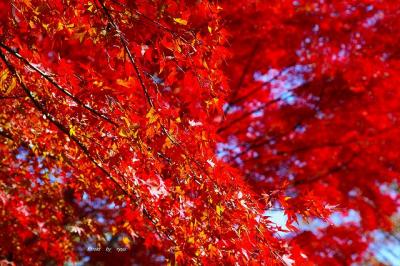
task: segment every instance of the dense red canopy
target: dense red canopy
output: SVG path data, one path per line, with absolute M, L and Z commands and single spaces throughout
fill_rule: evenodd
M 102 262 L 108 265 L 152 264 L 327 265 L 348 265 L 369 260 L 374 254 L 369 247 L 377 230 L 389 233 L 393 231 L 393 216 L 399 208 L 398 188 L 400 160 L 400 91 L 397 86 L 400 81 L 400 1 L 274 1 L 194 1 L 54 0 L 0 0 L 0 260 L 18 265 L 62 264 L 67 261 Z M 288 219 L 286 224 L 272 222 L 270 215 L 281 209 Z M 319 229 L 307 230 L 305 222 L 319 221 Z M 332 223 L 331 213 L 348 218 L 339 223 Z

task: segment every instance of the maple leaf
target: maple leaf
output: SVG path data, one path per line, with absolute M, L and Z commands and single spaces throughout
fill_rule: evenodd
M 74 225 L 70 226 L 69 225 L 68 229 L 70 232 L 78 234 L 80 237 L 83 232 L 84 234 L 84 229 L 78 226 Z
M 187 20 L 185 20 L 181 18 L 174 18 L 173 20 L 177 23 L 183 25 L 187 25 Z
M 72 260 L 104 265 L 122 264 L 269 265 L 315 265 L 370 264 L 374 258 L 372 232 L 389 232 L 397 237 L 395 218 L 399 211 L 398 192 L 400 156 L 400 92 L 397 87 L 400 78 L 398 48 L 400 17 L 394 15 L 400 8 L 400 1 L 252 1 L 121 1 L 49 1 L 16 0 L 0 2 L 0 216 L 0 257 L 12 259 L 17 265 L 48 264 L 62 265 Z M 93 247 L 114 246 L 116 241 L 132 250 L 114 257 L 101 256 L 96 252 L 84 252 L 88 240 Z M 305 230 L 315 219 L 323 226 L 317 230 Z M 287 219 L 274 223 L 272 212 L 281 213 Z M 329 224 L 333 218 L 341 218 L 341 223 Z M 297 232 L 281 238 L 280 232 Z M 348 220 L 357 216 L 357 223 Z

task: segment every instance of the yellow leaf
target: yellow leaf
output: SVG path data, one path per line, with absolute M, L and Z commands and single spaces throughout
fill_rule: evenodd
M 179 18 L 174 18 L 174 21 L 179 24 L 183 25 L 187 25 L 187 20 L 186 20 Z
M 129 127 L 130 127 L 131 124 L 130 123 L 129 119 L 127 117 L 123 116 L 122 118 L 125 122 L 128 128 Z
M 62 23 L 60 22 L 58 22 L 57 27 L 57 31 L 61 31 L 64 27 Z
M 123 225 L 123 227 L 128 228 L 130 227 L 130 225 L 128 221 L 126 221 Z
M 104 82 L 100 81 L 97 80 L 93 82 L 94 85 L 100 87 L 104 86 L 103 85 L 103 83 Z
M 79 35 L 79 39 L 80 43 L 82 43 L 86 33 L 82 33 Z
M 16 80 L 17 79 L 13 78 L 12 77 L 10 85 L 8 87 L 6 92 L 4 93 L 7 95 L 12 92 L 13 88 L 14 89 L 16 85 Z
M 183 252 L 179 250 L 175 252 L 175 259 L 176 261 L 180 261 L 183 257 Z
M 8 69 L 6 69 L 2 71 L 0 75 L 0 84 L 2 84 L 7 78 L 9 73 Z
M 24 0 L 22 1 L 27 7 L 32 8 L 32 5 L 30 0 Z
M 81 183 L 86 183 L 86 180 L 82 174 L 80 174 L 78 178 L 78 181 L 83 182 Z
M 126 138 L 130 135 L 127 135 L 130 133 L 126 132 L 127 131 L 123 128 L 121 128 L 119 132 L 119 135 Z
M 146 130 L 146 135 L 148 138 L 152 138 L 154 136 L 156 132 L 153 126 L 149 126 Z
M 223 206 L 219 205 L 216 206 L 216 211 L 219 216 L 221 215 L 225 208 Z
M 118 85 L 128 88 L 132 88 L 134 86 L 134 82 L 135 82 L 134 78 L 130 77 L 129 76 L 128 80 L 121 79 L 117 79 L 116 82 Z
M 126 56 L 124 48 L 123 50 L 122 48 L 118 54 L 117 53 L 117 57 L 120 61 L 121 60 L 125 59 Z
M 219 99 L 217 98 L 212 98 L 214 99 L 206 100 L 205 102 L 207 106 L 208 107 L 214 105 L 216 105 L 218 103 Z
M 201 239 L 205 239 L 207 237 L 204 231 L 201 231 L 199 235 L 199 236 Z
M 208 27 L 208 31 L 211 33 L 212 33 L 212 29 L 209 25 Z
M 182 50 L 179 44 L 176 44 L 176 48 L 179 53 L 183 52 L 182 51 Z
M 184 192 L 181 188 L 180 186 L 176 186 L 175 189 L 176 193 L 180 194 L 181 195 L 185 194 L 184 193 Z
M 118 230 L 117 227 L 113 226 L 112 225 L 111 230 L 113 235 L 115 235 L 116 234 Z
M 208 217 L 208 214 L 205 212 L 203 212 L 203 214 L 201 218 L 201 221 L 205 221 Z
M 88 6 L 87 10 L 91 12 L 93 11 L 94 7 L 93 3 L 89 2 L 88 5 Z
M 187 242 L 191 244 L 193 244 L 195 241 L 194 237 L 190 237 Z
M 76 132 L 74 126 L 71 126 L 69 131 L 69 135 L 71 136 L 75 136 L 76 134 Z
M 116 83 L 121 86 L 128 87 L 129 86 L 128 82 L 122 79 L 118 79 L 117 78 Z
M 125 235 L 122 239 L 123 244 L 128 245 L 129 245 L 130 241 L 131 240 L 127 237 Z
M 115 142 L 114 144 L 113 142 L 112 147 L 112 149 L 115 153 L 118 149 L 118 147 Z
M 36 28 L 36 26 L 34 22 L 33 21 L 29 21 L 29 26 L 32 28 Z
M 133 130 L 135 131 L 131 132 L 132 137 L 136 139 L 138 138 L 138 130 Z
M 155 122 L 155 120 L 156 122 L 158 118 L 158 114 L 157 114 L 155 109 L 152 106 L 151 108 L 148 113 L 147 112 L 146 118 L 149 119 L 149 123 L 151 124 Z
M 206 61 L 204 59 L 203 61 L 203 65 L 206 69 L 210 69 L 209 68 Z
M 165 142 L 162 148 L 165 149 L 167 149 L 173 147 L 173 143 L 171 142 L 170 138 L 166 137 Z
M 208 248 L 210 252 L 210 255 L 213 255 L 215 253 L 216 249 L 212 244 L 209 244 Z

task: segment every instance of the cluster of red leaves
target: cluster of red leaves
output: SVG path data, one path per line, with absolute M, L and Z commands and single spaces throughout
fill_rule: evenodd
M 375 1 L 337 1 L 333 3 L 301 1 L 244 1 L 239 3 L 211 1 L 17 0 L 0 2 L 0 221 L 0 259 L 28 265 L 81 260 L 85 255 L 96 261 L 120 263 L 165 264 L 297 264 L 340 265 L 359 261 L 365 256 L 368 245 L 368 233 L 376 229 L 391 230 L 390 218 L 400 202 L 382 188 L 397 185 L 399 169 L 399 132 L 398 47 L 400 17 L 394 14 L 400 3 Z M 296 221 L 319 218 L 326 221 L 334 210 L 345 214 L 349 210 L 358 211 L 361 222 L 328 227 L 317 232 L 296 232 Z M 293 237 L 282 239 L 276 234 L 283 229 L 271 222 L 265 212 L 279 206 L 289 218 L 286 227 L 295 232 Z M 87 251 L 88 246 L 128 247 L 130 251 L 113 256 Z

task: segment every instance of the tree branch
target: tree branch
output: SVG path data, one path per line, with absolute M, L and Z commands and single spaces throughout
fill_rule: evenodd
M 154 107 L 154 104 L 151 98 L 147 88 L 145 84 L 138 66 L 136 62 L 135 56 L 131 53 L 127 40 L 123 37 L 122 33 L 112 17 L 109 11 L 106 7 L 103 2 L 103 0 L 98 0 L 98 1 L 110 23 L 117 33 L 126 53 L 127 53 L 129 59 L 134 68 L 135 72 L 140 83 L 148 103 L 151 107 Z
M 236 101 L 235 99 L 239 90 L 243 83 L 246 75 L 247 75 L 254 58 L 256 54 L 257 50 L 260 45 L 260 41 L 257 41 L 254 46 L 249 56 L 246 64 L 243 69 L 242 73 L 239 79 L 237 86 L 235 86 L 232 90 L 231 100 L 228 102 L 228 106 L 227 107 L 224 111 L 224 114 L 227 114 L 232 106 Z
M 140 204 L 135 200 L 140 200 L 140 197 L 137 191 L 133 190 L 135 197 L 134 197 L 116 180 L 96 159 L 92 157 L 87 147 L 75 136 L 69 134 L 69 130 L 60 122 L 53 116 L 47 112 L 44 108 L 35 98 L 35 97 L 26 85 L 14 67 L 7 59 L 4 54 L 0 50 L 0 57 L 6 65 L 10 71 L 17 79 L 22 88 L 37 109 L 54 125 L 62 132 L 75 142 L 75 143 L 83 152 L 88 159 L 106 176 L 120 189 L 123 194 L 132 199 L 136 206 L 140 209 Z M 151 221 L 155 227 L 157 233 L 161 238 L 162 235 L 158 228 L 157 224 L 158 224 L 144 206 L 141 208 L 145 217 Z M 163 233 L 164 234 L 175 244 L 174 240 L 169 234 Z
M 64 94 L 71 98 L 72 100 L 82 107 L 89 111 L 96 116 L 100 117 L 104 120 L 110 123 L 115 126 L 118 126 L 118 124 L 110 119 L 105 114 L 94 109 L 88 105 L 83 103 L 80 99 L 75 96 L 70 92 L 57 83 L 52 77 L 39 68 L 34 65 L 18 53 L 8 46 L 1 42 L 0 41 L 0 46 L 8 52 L 13 56 L 20 60 L 26 65 L 38 73 L 45 79 L 49 82 L 56 88 Z

